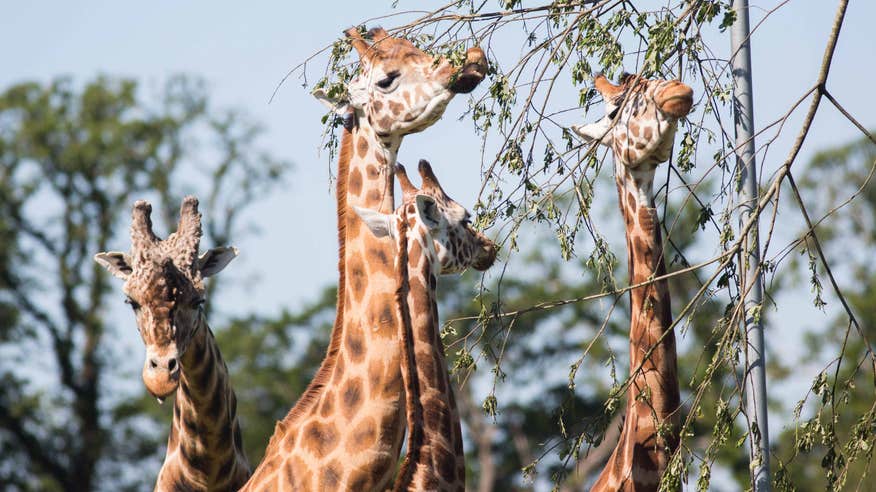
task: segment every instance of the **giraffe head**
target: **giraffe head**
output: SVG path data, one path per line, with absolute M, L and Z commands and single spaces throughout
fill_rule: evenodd
M 594 78 L 595 88 L 604 98 L 606 116 L 599 122 L 587 125 L 573 125 L 572 129 L 587 141 L 596 140 L 612 149 L 619 163 L 635 170 L 643 165 L 650 169 L 670 158 L 678 120 L 689 113 L 693 104 L 693 90 L 679 80 L 643 79 L 631 74 L 623 74 L 619 85 L 614 85 L 601 74 Z
M 345 32 L 360 59 L 359 73 L 348 85 L 348 101 L 330 100 L 322 89 L 315 91 L 314 95 L 343 117 L 347 117 L 350 110 L 354 110 L 357 118 L 365 118 L 380 138 L 399 137 L 424 130 L 433 124 L 442 116 L 448 102 L 457 94 L 470 92 L 484 79 L 487 69 L 486 59 L 482 50 L 476 47 L 468 49 L 463 67 L 455 69 L 447 59 L 430 55 L 417 48 L 407 40 L 390 36 L 380 27 L 371 29 L 364 37 L 353 27 Z
M 197 199 L 189 195 L 182 202 L 177 230 L 163 241 L 152 232 L 151 205 L 145 201 L 137 201 L 133 207 L 131 231 L 132 246 L 130 253 L 114 252 L 103 252 L 96 255 L 94 260 L 115 276 L 125 280 L 123 290 L 135 314 L 138 330 L 146 347 L 146 356 L 142 373 L 143 380 L 149 392 L 161 400 L 175 391 L 179 383 L 180 361 L 196 331 L 202 329 L 199 321 L 205 299 L 204 279 L 221 271 L 237 254 L 237 249 L 232 247 L 213 248 L 198 258 L 201 225 Z
M 404 221 L 409 231 L 417 231 L 424 239 L 424 251 L 434 265 L 440 265 L 439 274 L 447 274 L 459 272 L 470 267 L 480 271 L 488 269 L 495 261 L 497 250 L 495 243 L 471 227 L 469 212 L 445 193 L 427 161 L 420 159 L 419 170 L 423 184 L 419 190 L 410 182 L 403 166 L 397 164 L 396 173 L 403 191 L 403 204 L 392 214 L 382 214 L 372 210 L 354 207 L 356 212 L 373 233 L 378 237 L 392 236 L 397 237 L 399 228 Z

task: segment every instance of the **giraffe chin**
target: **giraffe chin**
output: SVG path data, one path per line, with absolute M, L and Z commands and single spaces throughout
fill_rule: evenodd
M 161 403 L 176 391 L 179 385 L 179 374 L 178 372 L 174 375 L 167 374 L 161 375 L 143 375 L 143 380 L 146 387 L 147 391 Z

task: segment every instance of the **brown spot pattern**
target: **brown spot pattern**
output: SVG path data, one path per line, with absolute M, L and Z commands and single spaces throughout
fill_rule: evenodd
M 324 397 L 322 404 L 320 408 L 320 413 L 323 417 L 327 418 L 331 416 L 334 409 L 334 394 L 331 392 L 327 392 Z M 339 372 L 335 374 L 340 374 Z
M 361 171 L 357 168 L 352 170 L 348 179 L 348 193 L 356 196 L 360 195 L 362 189 L 362 185 L 363 181 Z
M 366 174 L 368 178 L 368 179 L 373 180 L 379 178 L 379 170 L 376 166 L 372 164 L 368 164 L 366 167 Z
M 349 273 L 348 277 L 350 290 L 354 300 L 358 302 L 362 300 L 367 286 L 367 280 L 365 272 L 365 267 L 361 258 L 353 256 L 349 259 L 347 270 Z
M 369 190 L 366 199 L 368 204 L 371 206 L 376 208 L 382 202 L 383 196 L 380 190 L 376 188 Z
M 384 371 L 384 364 L 382 360 L 375 358 L 370 361 L 368 367 L 369 393 L 377 393 L 383 389 L 380 387 L 382 383 L 382 379 Z
M 355 415 L 362 403 L 363 399 L 363 386 L 361 378 L 355 377 L 357 378 L 351 378 L 346 384 L 340 394 L 343 407 L 343 414 L 350 420 Z
M 402 104 L 394 101 L 390 101 L 389 104 L 390 111 L 394 114 L 393 115 L 397 116 L 403 111 L 404 107 Z
M 657 218 L 656 215 L 656 210 L 646 206 L 644 206 L 639 209 L 639 223 L 640 227 L 644 230 L 644 232 L 649 234 L 654 232 Z
M 418 265 L 422 256 L 422 248 L 419 242 L 414 242 L 409 249 L 409 262 L 413 265 Z M 415 281 L 415 278 L 410 279 Z
M 337 490 L 340 484 L 341 476 L 341 464 L 336 460 L 334 460 L 324 466 L 320 474 L 319 489 L 324 491 Z
M 360 420 L 358 424 L 348 433 L 345 442 L 345 450 L 351 454 L 357 454 L 372 447 L 377 440 L 378 435 L 376 425 L 374 418 L 366 416 Z
M 360 136 L 357 142 L 357 148 L 358 154 L 360 158 L 364 158 L 367 154 L 369 147 L 367 141 L 364 137 Z M 358 173 L 360 171 L 357 169 L 353 169 Z M 361 179 L 361 173 L 360 176 Z
M 389 257 L 384 248 L 377 246 L 369 248 L 367 254 L 369 262 L 368 261 L 370 267 L 378 266 L 380 271 L 389 271 L 392 266 L 393 266 Z
M 339 434 L 333 424 L 315 421 L 309 423 L 304 429 L 303 434 L 302 445 L 318 457 L 324 457 L 337 446 L 339 439 Z
M 456 456 L 450 451 L 438 446 L 435 450 L 436 457 L 435 458 L 438 471 L 443 480 L 447 482 L 452 482 L 456 480 Z
M 287 433 L 284 443 L 284 447 L 287 453 L 294 449 L 296 443 L 297 437 L 298 432 Z
M 350 362 L 355 363 L 359 363 L 364 359 L 365 351 L 365 347 L 364 334 L 361 325 L 356 324 L 349 327 L 346 334 L 345 343 Z

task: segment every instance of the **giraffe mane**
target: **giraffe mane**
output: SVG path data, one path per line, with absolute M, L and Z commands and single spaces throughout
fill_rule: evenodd
M 336 306 L 336 315 L 329 344 L 325 358 L 308 386 L 284 419 L 276 425 L 283 423 L 283 427 L 290 425 L 307 411 L 317 401 L 323 387 L 327 385 L 334 369 L 343 337 L 343 322 L 345 307 L 345 261 L 346 239 L 347 185 L 349 170 L 349 164 L 353 151 L 352 132 L 345 128 L 342 134 L 338 162 L 338 171 L 336 184 L 337 220 L 339 259 L 338 266 L 339 276 Z

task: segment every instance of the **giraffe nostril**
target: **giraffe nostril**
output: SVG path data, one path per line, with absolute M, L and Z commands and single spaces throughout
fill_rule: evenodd
M 153 369 L 154 369 L 158 367 L 158 364 L 156 360 L 155 359 L 151 359 L 149 360 L 150 368 Z
M 171 359 L 170 359 L 168 363 L 168 370 L 173 373 L 177 366 L 177 362 L 175 358 Z

